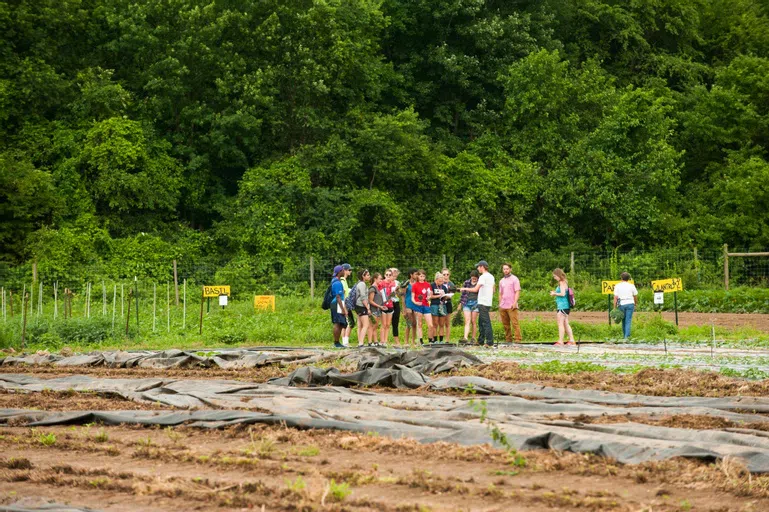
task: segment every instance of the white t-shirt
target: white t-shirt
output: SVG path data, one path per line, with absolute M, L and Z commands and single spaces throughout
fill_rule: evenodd
M 625 305 L 634 304 L 634 296 L 638 296 L 638 292 L 634 284 L 624 281 L 623 281 L 614 286 L 614 294 L 618 299 L 618 305 Z
M 486 272 L 478 277 L 478 284 L 481 286 L 478 292 L 478 304 L 490 307 L 492 306 L 493 295 L 495 286 L 495 280 L 493 275 L 488 272 Z

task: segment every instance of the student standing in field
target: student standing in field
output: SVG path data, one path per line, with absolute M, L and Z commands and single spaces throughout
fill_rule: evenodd
M 429 333 L 429 343 L 433 343 L 439 341 L 438 336 L 438 332 L 441 328 L 443 324 L 443 320 L 447 318 L 445 305 L 443 298 L 446 293 L 446 288 L 444 288 L 443 275 L 440 271 L 434 275 L 434 281 L 431 285 L 431 292 L 432 298 L 430 302 L 431 315 L 433 320 L 433 325 Z M 444 336 L 440 336 L 441 342 Z
M 502 267 L 503 276 L 499 282 L 499 312 L 501 321 L 505 331 L 505 339 L 507 343 L 512 343 L 513 339 L 513 331 L 515 336 L 515 342 L 520 343 L 522 339 L 518 315 L 518 301 L 521 289 L 520 282 L 518 278 L 511 272 L 512 268 L 509 263 L 505 263 Z
M 623 334 L 625 339 L 630 338 L 632 317 L 638 302 L 638 292 L 634 284 L 630 283 L 631 276 L 628 272 L 623 272 L 620 277 L 622 281 L 616 285 L 614 289 L 614 307 L 619 309 L 624 313 L 624 317 L 622 323 Z
M 377 342 L 377 332 L 384 307 L 384 302 L 380 293 L 379 292 L 379 286 L 382 281 L 382 275 L 376 271 L 372 276 L 372 280 L 367 293 L 369 304 L 371 310 L 369 328 L 369 334 L 368 339 L 369 345 L 375 345 Z
M 451 271 L 447 268 L 443 268 L 442 272 L 444 280 L 444 286 L 447 291 L 447 296 L 444 297 L 444 301 L 447 315 L 443 323 L 444 328 L 443 333 L 446 343 L 450 342 L 451 318 L 453 311 L 453 305 L 452 298 L 453 294 L 456 289 L 456 285 L 450 280 Z M 442 334 L 439 330 L 439 336 Z
M 490 310 L 492 305 L 495 282 L 493 275 L 488 271 L 489 265 L 484 259 L 475 264 L 479 274 L 480 274 L 476 285 L 471 288 L 467 288 L 468 291 L 478 293 L 478 343 L 481 347 L 485 344 L 489 347 L 493 347 L 493 332 L 490 317 Z M 460 290 L 465 290 L 465 287 Z
M 354 311 L 348 310 L 348 324 L 343 333 L 342 338 L 342 343 L 345 347 L 349 346 L 349 338 L 352 330 L 355 326 L 355 320 L 353 312 Z M 340 279 L 344 289 L 344 296 L 345 300 L 349 296 L 350 290 L 348 279 L 352 272 L 351 265 L 347 263 L 343 263 L 342 266 L 344 273 L 343 277 Z
M 416 326 L 414 322 L 414 307 L 412 291 L 412 287 L 416 282 L 417 269 L 411 268 L 408 271 L 408 280 L 401 285 L 401 289 L 403 293 L 404 313 L 404 319 L 406 323 L 405 338 L 405 346 L 416 348 Z
M 362 269 L 358 275 L 359 280 L 355 286 L 357 295 L 355 307 L 355 311 L 358 316 L 358 348 L 364 345 L 366 335 L 368 334 L 369 324 L 369 318 L 371 311 L 368 299 L 368 286 L 367 284 L 370 279 L 370 272 L 366 269 Z
M 428 333 L 432 331 L 433 325 L 430 306 L 431 292 L 431 288 L 430 283 L 426 282 L 426 272 L 420 268 L 417 273 L 417 282 L 411 286 L 411 290 L 416 334 L 419 339 L 420 345 L 424 345 L 422 330 L 422 324 L 423 318 L 428 326 Z
M 550 291 L 550 295 L 555 298 L 557 313 L 557 320 L 559 332 L 559 340 L 554 344 L 559 346 L 563 345 L 564 335 L 567 334 L 569 339 L 568 345 L 575 345 L 573 333 L 569 323 L 570 304 L 569 299 L 569 290 L 568 283 L 565 272 L 561 268 L 556 268 L 553 272 L 553 279 L 558 283 L 555 290 Z
M 397 286 L 393 279 L 393 274 L 391 268 L 385 271 L 384 281 L 383 279 L 378 286 L 379 293 L 383 301 L 384 310 L 382 308 L 381 322 L 380 343 L 386 347 L 388 346 L 390 328 L 392 324 L 394 309 L 393 299 Z
M 348 312 L 344 303 L 344 288 L 341 279 L 345 274 L 344 268 L 340 265 L 335 267 L 333 271 L 334 275 L 331 282 L 331 288 L 333 297 L 330 308 L 333 327 L 334 346 L 337 348 L 344 348 L 340 341 L 343 332 L 347 327 L 347 320 Z
M 461 295 L 459 306 L 462 309 L 465 321 L 464 326 L 464 336 L 463 340 L 474 344 L 477 334 L 478 312 L 478 291 L 472 292 L 469 290 L 477 285 L 479 274 L 477 270 L 472 270 L 469 278 L 465 281 L 460 289 Z
M 392 327 L 394 343 L 394 346 L 400 348 L 399 329 L 401 310 L 401 302 L 399 294 L 400 292 L 400 282 L 398 281 L 399 271 L 397 268 L 391 268 L 390 270 L 395 287 L 392 297 L 393 307 Z

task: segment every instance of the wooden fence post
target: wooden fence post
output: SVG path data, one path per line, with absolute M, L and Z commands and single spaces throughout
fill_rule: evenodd
M 570 251 L 570 273 L 573 277 L 573 275 L 575 271 L 575 258 L 573 250 L 571 253 Z
M 725 290 L 728 291 L 729 287 L 729 265 L 728 260 L 729 256 L 728 251 L 728 245 L 724 244 L 723 248 L 724 256 L 724 282 Z

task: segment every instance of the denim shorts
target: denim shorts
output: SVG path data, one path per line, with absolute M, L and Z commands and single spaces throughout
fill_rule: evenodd
M 425 315 L 431 314 L 431 310 L 429 306 L 417 305 L 415 304 L 413 308 L 414 313 L 419 313 Z
M 439 317 L 445 317 L 447 314 L 445 306 L 445 304 L 440 304 L 442 305 L 434 305 L 430 306 L 430 308 L 432 316 Z
M 469 300 L 464 304 L 463 309 L 463 311 L 468 312 L 477 312 L 479 311 L 478 307 L 478 303 L 477 300 Z

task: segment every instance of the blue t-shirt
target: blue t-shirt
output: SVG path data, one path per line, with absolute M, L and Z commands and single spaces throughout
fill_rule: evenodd
M 556 309 L 563 310 L 570 309 L 569 299 L 568 294 L 568 290 L 564 296 L 560 296 L 556 295 L 555 297 Z M 556 293 L 561 293 L 560 285 L 555 289 Z
M 340 279 L 336 277 L 334 277 L 331 282 L 331 285 L 333 297 L 331 304 L 336 306 L 337 300 L 337 295 L 341 296 L 344 301 L 345 294 L 344 291 L 344 287 Z
M 411 291 L 412 287 L 410 281 L 409 283 L 406 287 L 405 296 L 405 305 L 406 309 L 413 309 L 414 306 L 412 298 L 412 293 Z

